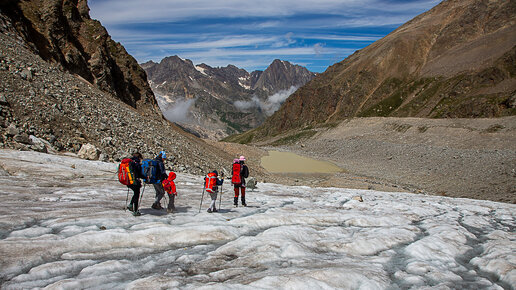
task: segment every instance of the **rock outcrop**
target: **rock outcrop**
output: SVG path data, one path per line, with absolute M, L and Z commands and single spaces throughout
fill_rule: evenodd
M 137 150 L 150 159 L 159 151 L 166 150 L 169 156 L 167 163 L 170 169 L 180 172 L 202 173 L 230 165 L 231 157 L 189 134 L 164 119 L 146 82 L 144 72 L 130 56 L 123 53 L 124 49 L 120 45 L 110 46 L 116 49 L 103 56 L 105 45 L 114 44 L 98 22 L 90 22 L 85 1 L 3 1 L 0 5 L 0 147 L 27 150 L 68 152 L 77 153 L 84 145 L 89 143 L 98 149 L 93 157 L 105 161 L 118 161 Z M 95 42 L 95 38 L 90 40 L 98 47 L 94 50 L 87 49 L 80 38 L 96 34 L 85 34 L 89 28 L 99 32 L 98 40 L 105 38 L 106 42 Z M 43 19 L 53 25 L 39 23 Z
M 30 49 L 45 60 L 61 66 L 70 73 L 76 74 L 103 91 L 113 95 L 134 108 L 154 110 L 156 103 L 151 90 L 147 83 L 146 74 L 133 57 L 127 53 L 121 44 L 113 41 L 101 23 L 90 18 L 88 5 L 86 0 L 33 0 L 29 1 L 4 1 L 0 6 L 3 15 L 10 20 L 22 41 L 27 44 Z

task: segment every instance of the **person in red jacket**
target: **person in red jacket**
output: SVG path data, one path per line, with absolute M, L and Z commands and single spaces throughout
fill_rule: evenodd
M 174 181 L 176 177 L 176 175 L 174 172 L 170 172 L 167 179 L 163 180 L 162 183 L 164 189 L 167 193 L 169 198 L 169 202 L 167 208 L 167 213 L 171 213 L 175 211 L 175 207 L 174 203 L 175 199 L 175 196 L 177 196 L 176 186 Z
M 238 199 L 240 193 L 241 195 L 241 202 L 243 207 L 247 206 L 245 199 L 245 180 L 249 175 L 249 171 L 247 166 L 244 161 L 246 160 L 244 156 L 240 156 L 240 158 L 234 160 L 233 169 L 233 173 L 232 182 L 234 186 L 234 190 L 235 194 L 234 199 L 234 206 L 237 207 L 238 205 Z
M 216 208 L 216 203 L 218 190 L 218 186 L 223 184 L 224 179 L 224 175 L 225 174 L 221 173 L 221 180 L 218 176 L 218 172 L 215 170 L 206 175 L 205 180 L 205 188 L 206 192 L 210 194 L 211 201 L 210 206 L 207 211 L 208 213 L 217 212 L 219 211 Z

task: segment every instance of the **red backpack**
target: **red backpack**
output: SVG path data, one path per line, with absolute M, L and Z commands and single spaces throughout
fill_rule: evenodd
M 162 183 L 165 190 L 168 194 L 173 194 L 177 195 L 175 183 L 173 180 L 176 178 L 176 174 L 174 172 L 170 172 L 168 178 L 163 180 Z
M 241 174 L 241 164 L 239 163 L 233 163 L 232 172 L 233 173 L 231 181 L 232 181 L 232 184 L 240 184 L 242 183 Z
M 118 176 L 119 182 L 125 185 L 131 185 L 135 183 L 135 175 L 131 166 L 130 166 L 133 161 L 133 160 L 129 158 L 124 158 L 121 162 L 118 169 Z
M 216 174 L 212 172 L 213 173 L 208 173 L 206 177 L 205 178 L 205 190 L 210 193 L 216 192 L 215 191 L 214 187 L 215 188 L 217 180 L 217 176 Z

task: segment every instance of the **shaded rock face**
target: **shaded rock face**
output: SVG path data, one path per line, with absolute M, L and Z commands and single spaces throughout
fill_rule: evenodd
M 50 6 L 50 1 L 2 1 L 0 5 L 0 147 L 22 150 L 35 150 L 45 152 L 68 152 L 77 153 L 87 143 L 97 148 L 91 158 L 114 162 L 129 156 L 135 151 L 140 151 L 145 158 L 153 158 L 160 150 L 165 150 L 169 156 L 166 163 L 167 167 L 176 171 L 200 174 L 231 164 L 232 159 L 223 152 L 184 132 L 164 119 L 156 106 L 154 97 L 150 91 L 146 99 L 131 95 L 125 100 L 117 93 L 108 93 L 101 83 L 116 79 L 108 63 L 115 63 L 120 56 L 118 52 L 109 52 L 110 57 L 104 58 L 99 54 L 88 54 L 84 46 L 76 55 L 77 42 L 60 45 L 63 40 L 75 37 L 71 28 L 61 27 L 66 21 L 51 27 L 56 31 L 52 39 L 42 38 L 43 43 L 28 42 L 29 26 L 38 27 L 37 21 L 46 11 L 32 10 L 38 16 L 33 25 L 29 20 L 36 16 L 28 16 L 25 5 L 33 5 L 52 11 L 68 11 L 73 19 L 80 17 L 87 19 L 85 2 L 64 1 L 59 5 Z M 126 86 L 128 92 L 145 92 L 149 88 L 144 78 L 142 88 L 134 81 L 137 77 L 133 75 L 133 83 L 127 79 Z M 127 56 L 127 72 L 139 66 Z M 95 71 L 105 71 L 105 78 L 101 78 Z M 77 64 L 87 62 L 84 70 Z M 117 87 L 109 87 L 116 92 Z M 66 9 L 71 2 L 73 7 Z M 103 51 L 101 43 L 98 50 Z M 69 19 L 62 14 L 61 18 Z
M 332 66 L 294 93 L 272 117 L 253 134 L 259 139 L 289 130 L 323 123 L 332 124 L 350 117 L 382 116 L 447 118 L 464 117 L 496 117 L 516 114 L 510 102 L 516 91 L 516 7 L 515 1 L 459 0 L 449 0 L 444 2 L 400 27 L 382 39 L 348 57 L 343 61 Z
M 152 88 L 165 115 L 169 120 L 180 123 L 184 127 L 200 136 L 213 139 L 219 139 L 228 135 L 251 129 L 261 124 L 271 109 L 268 101 L 268 97 L 282 91 L 301 86 L 315 76 L 305 68 L 284 61 L 276 60 L 264 71 L 255 71 L 251 73 L 232 65 L 215 68 L 202 64 L 196 66 L 189 60 L 182 59 L 177 56 L 171 56 L 163 59 L 160 63 L 148 62 L 141 65 L 146 71 Z M 188 111 L 187 115 L 181 116 L 181 112 Z
M 77 74 L 103 91 L 114 95 L 127 104 L 135 108 L 155 110 L 155 101 L 151 90 L 147 83 L 145 71 L 140 68 L 135 59 L 126 52 L 122 45 L 113 41 L 103 26 L 98 21 L 90 19 L 88 6 L 86 0 L 33 0 L 31 1 L 4 1 L 0 6 L 4 15 L 9 18 L 21 38 L 31 49 L 45 60 L 58 64 L 71 73 Z

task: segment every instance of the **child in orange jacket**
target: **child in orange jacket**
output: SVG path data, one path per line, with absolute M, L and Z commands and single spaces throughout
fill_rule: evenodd
M 167 193 L 169 198 L 169 202 L 167 208 L 167 212 L 170 213 L 175 212 L 175 208 L 174 204 L 175 196 L 177 196 L 176 186 L 174 181 L 176 177 L 176 175 L 174 172 L 170 172 L 167 179 L 166 179 L 162 181 L 163 187 Z

